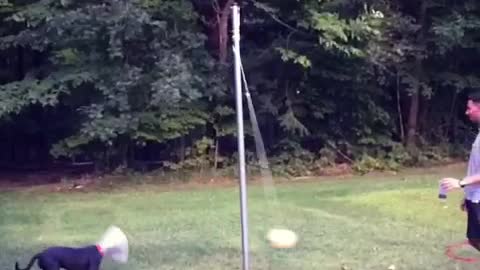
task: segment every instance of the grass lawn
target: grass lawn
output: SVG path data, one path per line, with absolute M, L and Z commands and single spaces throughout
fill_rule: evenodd
M 453 194 L 448 198 L 448 208 L 444 208 L 437 199 L 437 182 L 440 175 L 435 173 L 429 174 L 383 177 L 360 177 L 340 182 L 335 179 L 275 186 L 278 200 L 276 205 L 260 185 L 249 187 L 249 216 L 252 269 L 382 269 L 386 269 L 393 264 L 399 270 L 478 269 L 478 265 L 466 265 L 449 260 L 444 254 L 445 245 L 464 240 L 465 215 L 457 209 L 461 193 Z M 127 265 L 121 267 L 107 262 L 103 269 L 223 269 L 241 269 L 241 251 L 238 191 L 236 187 L 183 191 L 160 189 L 153 187 L 131 188 L 108 192 L 72 193 L 68 194 L 26 191 L 12 191 L 0 193 L 0 269 L 13 269 L 15 261 L 20 260 L 22 268 L 34 252 L 48 245 L 81 245 L 95 242 L 110 224 L 116 224 L 126 232 L 130 239 L 130 259 Z M 278 224 L 291 229 L 298 233 L 300 240 L 296 248 L 289 250 L 276 250 L 269 248 L 263 237 L 269 228 Z M 465 254 L 476 256 L 474 252 L 466 250 Z

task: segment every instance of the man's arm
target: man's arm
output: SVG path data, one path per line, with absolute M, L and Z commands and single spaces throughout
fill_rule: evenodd
M 480 183 L 480 174 L 475 175 L 466 177 L 458 182 L 461 187 L 473 184 L 476 184 Z
M 443 188 L 447 191 L 450 191 L 456 189 L 462 188 L 469 185 L 476 184 L 480 184 L 480 174 L 476 174 L 478 175 L 469 176 L 462 179 L 450 178 L 445 178 L 441 180 L 441 184 Z

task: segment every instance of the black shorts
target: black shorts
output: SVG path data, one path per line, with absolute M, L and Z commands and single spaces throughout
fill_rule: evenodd
M 465 200 L 466 204 L 465 203 L 467 214 L 467 238 L 470 239 L 480 239 L 480 202 L 473 202 L 469 200 Z

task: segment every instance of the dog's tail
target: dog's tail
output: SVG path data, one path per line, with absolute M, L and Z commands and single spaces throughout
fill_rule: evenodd
M 38 258 L 39 255 L 37 254 L 33 256 L 30 261 L 26 268 L 21 269 L 21 267 L 20 269 L 17 261 L 15 264 L 15 270 L 28 270 L 32 267 L 34 263 Z

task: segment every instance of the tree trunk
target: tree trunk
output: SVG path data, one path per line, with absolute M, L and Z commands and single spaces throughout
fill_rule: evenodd
M 449 122 L 449 126 L 446 128 L 451 132 L 448 132 L 448 135 L 451 136 L 450 138 L 453 142 L 455 145 L 457 142 L 457 126 L 458 114 L 457 116 L 458 108 L 457 101 L 459 93 L 457 89 L 453 92 L 453 96 L 450 109 Z M 458 72 L 462 72 L 459 68 L 459 60 L 460 58 L 458 49 L 455 49 L 452 54 L 453 55 L 454 63 L 454 69 Z
M 457 136 L 458 126 L 458 117 L 453 117 L 452 116 L 453 121 L 452 126 L 452 137 L 451 139 L 454 145 L 456 145 L 458 142 Z M 454 108 L 453 113 L 455 116 L 457 115 L 458 107 L 459 106 L 455 106 L 455 110 Z
M 23 80 L 24 76 L 25 78 L 24 60 L 24 51 L 22 47 L 18 45 L 17 50 L 17 80 Z
M 220 63 L 225 64 L 228 56 L 228 43 L 229 37 L 228 33 L 229 17 L 231 13 L 231 7 L 235 0 L 191 0 L 196 11 L 203 18 L 202 23 L 206 30 L 208 38 L 208 47 L 213 51 Z
M 420 96 L 420 111 L 419 120 L 418 133 L 422 135 L 431 135 L 427 133 L 429 129 L 428 122 L 428 115 L 430 104 L 430 99 L 426 97 L 422 96 Z
M 399 124 L 400 138 L 402 142 L 405 142 L 404 122 L 403 119 L 403 111 L 401 107 L 400 85 L 400 76 L 398 71 L 397 69 L 396 84 L 396 91 L 397 105 L 397 109 L 399 120 L 398 118 Z
M 408 119 L 408 127 L 406 141 L 406 145 L 408 149 L 411 149 L 415 147 L 416 143 L 417 124 L 418 120 L 419 104 L 419 89 L 418 89 L 413 93 L 412 94 L 410 100 L 410 107 Z
M 234 1 L 233 0 L 229 0 L 223 7 L 221 11 L 220 17 L 218 21 L 219 35 L 219 60 L 221 64 L 225 64 L 227 62 L 228 50 L 228 42 L 229 38 L 228 33 L 228 27 L 229 17 L 231 13 L 231 5 L 232 5 Z
M 407 149 L 411 150 L 416 147 L 417 139 L 418 123 L 420 103 L 421 85 L 412 93 L 410 100 L 410 106 L 408 118 L 407 131 L 406 145 Z M 421 45 L 425 45 L 425 35 L 426 27 L 425 23 L 426 13 L 426 1 L 421 1 L 420 4 L 418 17 L 418 21 L 421 27 L 419 33 L 418 40 Z M 419 56 L 415 61 L 415 74 L 417 75 L 417 79 L 421 82 L 425 81 L 423 62 Z
M 217 169 L 218 167 L 219 151 L 219 138 L 217 137 L 215 137 L 215 141 L 214 158 L 214 176 L 216 176 Z
M 180 145 L 178 150 L 179 152 L 179 158 L 181 162 L 185 161 L 186 157 L 186 147 L 185 136 L 181 136 L 183 137 L 180 137 Z

